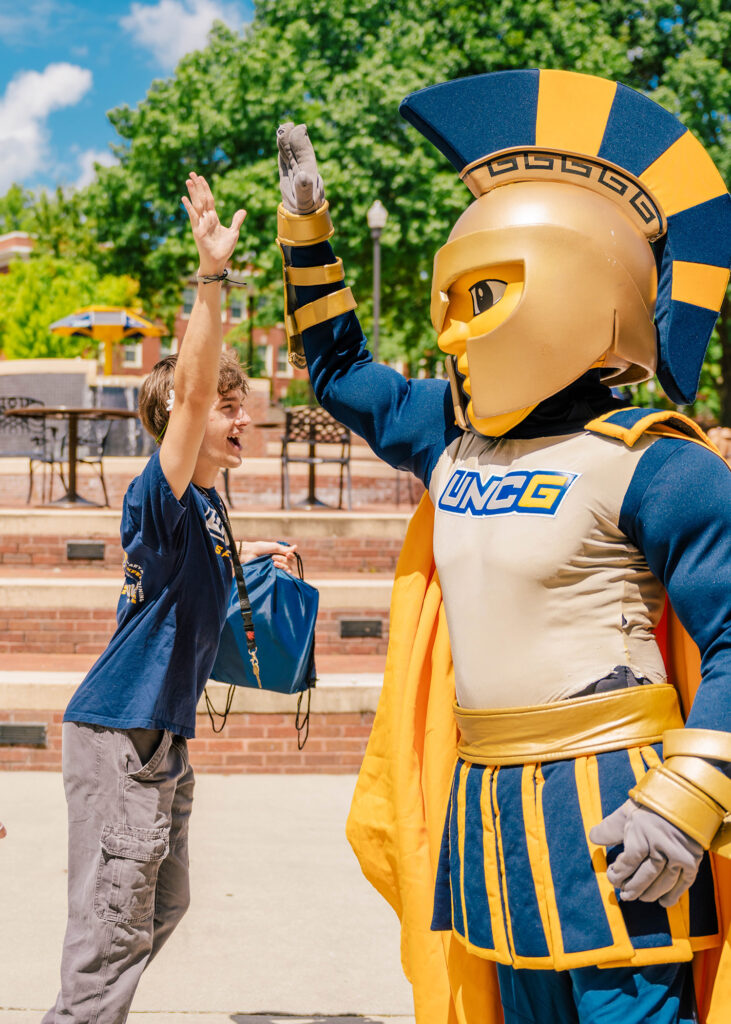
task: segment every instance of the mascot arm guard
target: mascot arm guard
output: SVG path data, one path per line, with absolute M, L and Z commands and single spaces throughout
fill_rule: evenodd
M 306 286 L 329 285 L 343 282 L 344 272 L 341 260 L 330 260 L 322 265 L 293 266 L 292 250 L 301 247 L 310 247 L 327 241 L 334 233 L 329 211 L 329 205 L 326 200 L 313 214 L 301 215 L 293 213 L 280 204 L 277 212 L 278 244 L 282 253 L 284 290 L 285 324 L 288 346 L 289 362 L 300 369 L 307 365 L 301 336 L 305 329 L 322 323 L 338 315 L 353 310 L 356 306 L 351 290 L 342 286 L 338 290 L 330 291 L 303 305 L 297 306 L 296 285 Z M 332 257 L 332 252 L 326 250 L 323 255 Z
M 434 464 L 448 443 L 461 433 L 454 423 L 454 413 L 446 380 L 406 380 L 401 373 L 387 366 L 374 363 L 354 310 L 356 304 L 350 289 L 345 286 L 342 261 L 334 256 L 329 240 L 333 233 L 327 201 L 313 215 L 296 215 L 281 205 L 278 210 L 278 241 L 283 257 L 285 301 L 285 319 L 291 363 L 308 368 L 317 400 L 338 420 L 363 437 L 379 457 L 396 468 L 409 469 L 427 485 Z
M 731 823 L 725 827 L 724 820 L 731 812 L 731 779 L 712 763 L 717 762 L 727 770 L 731 767 L 731 734 L 709 729 L 686 728 L 666 732 L 663 739 L 665 762 L 661 765 L 651 769 L 630 794 L 636 801 L 666 818 L 694 839 L 705 849 L 711 848 L 721 853 L 731 854 Z

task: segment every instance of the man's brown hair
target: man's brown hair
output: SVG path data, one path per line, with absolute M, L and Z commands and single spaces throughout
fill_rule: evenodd
M 140 418 L 145 429 L 160 443 L 170 415 L 167 409 L 170 391 L 174 389 L 174 372 L 178 356 L 170 355 L 158 362 L 153 368 L 142 384 L 139 395 L 139 408 Z M 218 394 L 222 396 L 236 389 L 241 389 L 246 396 L 248 390 L 248 380 L 238 361 L 236 353 L 229 349 L 224 349 L 221 354 L 219 368 Z

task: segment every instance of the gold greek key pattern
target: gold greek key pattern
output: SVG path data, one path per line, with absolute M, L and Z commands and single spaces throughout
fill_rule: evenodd
M 526 148 L 506 151 L 481 158 L 464 168 L 460 176 L 476 198 L 498 185 L 514 181 L 549 180 L 572 182 L 583 185 L 598 193 L 606 196 L 619 204 L 650 240 L 660 236 L 666 231 L 666 220 L 661 208 L 649 190 L 635 177 L 616 165 L 581 155 L 541 149 Z

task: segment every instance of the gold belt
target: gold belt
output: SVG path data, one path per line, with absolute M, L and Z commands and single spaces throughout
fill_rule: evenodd
M 461 734 L 458 745 L 458 755 L 466 761 L 487 765 L 506 765 L 558 760 L 660 742 L 665 730 L 684 727 L 675 688 L 668 684 L 649 684 L 603 694 L 595 694 L 537 706 L 497 709 L 466 709 L 454 704 L 454 714 Z

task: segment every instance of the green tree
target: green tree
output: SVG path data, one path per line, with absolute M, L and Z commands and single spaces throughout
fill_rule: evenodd
M 46 254 L 28 261 L 13 260 L 7 274 L 0 276 L 0 346 L 6 358 L 72 357 L 96 351 L 96 343 L 84 336 L 62 336 L 49 331 L 49 324 L 84 306 L 94 304 L 135 306 L 139 284 L 129 276 L 100 275 L 96 267 L 90 262 L 74 262 Z
M 32 220 L 32 213 L 34 202 L 33 194 L 14 183 L 4 196 L 0 197 L 0 235 L 16 231 L 28 231 Z
M 224 344 L 234 349 L 238 356 L 241 364 L 244 368 L 248 376 L 253 378 L 266 376 L 265 361 L 261 354 L 257 345 L 250 345 L 251 339 L 248 322 L 237 325 L 226 332 L 223 338 Z
M 99 268 L 103 262 L 103 252 L 99 250 L 98 235 L 89 207 L 88 198 L 84 191 L 66 190 L 58 186 L 54 193 L 39 192 L 28 212 L 26 228 L 34 237 L 34 258 L 50 255 L 59 258 L 92 262 Z
M 103 168 L 80 202 L 84 226 L 95 246 L 92 258 L 102 272 L 134 275 L 147 307 L 169 319 L 180 298 L 180 280 L 196 266 L 180 198 L 186 174 L 191 168 L 208 175 L 226 217 L 242 204 L 249 210 L 240 248 L 242 261 L 257 266 L 261 318 L 281 319 L 278 251 L 273 244 L 278 196 L 274 129 L 281 120 L 306 121 L 311 130 L 336 225 L 335 243 L 360 304 L 359 312 L 367 333 L 371 325 L 372 253 L 365 211 L 379 197 L 390 213 L 383 237 L 382 355 L 406 357 L 413 371 L 434 360 L 434 337 L 428 315 L 432 258 L 470 197 L 442 156 L 397 115 L 398 103 L 407 93 L 436 82 L 488 71 L 530 67 L 570 69 L 618 79 L 647 93 L 674 112 L 703 140 L 723 173 L 731 171 L 728 110 L 731 93 L 731 11 L 726 0 L 497 0 L 484 5 L 467 0 L 257 0 L 254 21 L 242 36 L 217 23 L 206 47 L 183 58 L 172 77 L 155 82 L 138 108 L 120 107 L 109 114 L 119 136 L 119 166 Z M 709 384 L 725 422 L 731 423 L 731 393 L 731 331 L 727 308 L 718 334 L 720 349 Z

